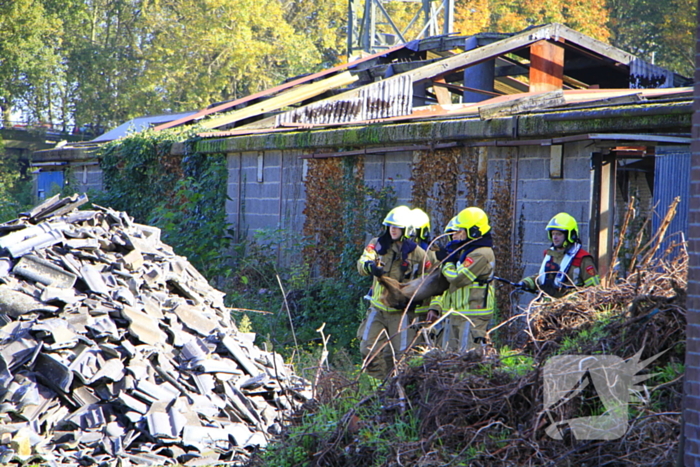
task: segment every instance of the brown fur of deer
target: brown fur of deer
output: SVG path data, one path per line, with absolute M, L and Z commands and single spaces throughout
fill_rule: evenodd
M 442 274 L 438 267 L 430 273 L 424 276 L 404 283 L 400 283 L 396 280 L 387 276 L 378 277 L 378 282 L 384 286 L 384 290 L 380 298 L 383 304 L 394 309 L 405 309 L 410 302 L 412 306 L 419 304 L 425 299 L 436 295 L 440 295 L 449 288 L 449 283 Z

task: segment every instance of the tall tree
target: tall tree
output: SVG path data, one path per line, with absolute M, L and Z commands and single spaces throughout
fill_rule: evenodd
M 492 31 L 490 22 L 491 16 L 489 0 L 455 0 L 455 19 L 454 28 L 457 33 L 464 35 L 471 35 L 482 32 Z
M 150 32 L 142 26 L 142 0 L 72 0 L 74 8 L 66 17 L 64 54 L 67 68 L 65 93 L 72 103 L 76 126 L 88 123 L 102 128 L 109 127 L 134 117 L 160 109 L 162 105 L 151 87 L 144 85 L 144 78 L 148 64 L 142 47 L 147 44 Z
M 298 0 L 280 0 L 284 11 L 284 18 L 294 30 L 310 39 L 320 54 L 322 62 L 318 63 L 318 67 L 327 67 L 335 65 L 346 56 L 347 41 L 346 37 L 347 29 L 348 0 L 328 0 L 320 1 Z
M 146 73 L 150 90 L 168 102 L 172 110 L 199 108 L 220 101 L 247 95 L 280 82 L 287 78 L 311 71 L 320 61 L 320 55 L 311 38 L 296 30 L 286 21 L 280 0 L 161 0 L 148 3 L 144 0 L 143 21 L 149 31 L 148 49 L 143 49 L 148 66 Z
M 44 10 L 41 0 L 0 0 L 0 108 L 4 124 L 9 124 L 13 108 L 22 108 L 26 110 L 34 108 L 34 102 L 32 90 L 41 89 L 54 74 L 58 61 L 56 51 L 60 43 L 61 21 Z
M 608 0 L 609 12 L 609 27 L 612 33 L 611 40 L 613 45 L 647 59 L 651 58 L 658 50 L 658 39 L 661 34 L 661 26 L 664 15 L 663 13 L 664 7 L 662 2 L 655 0 Z
M 610 35 L 609 30 L 604 26 L 609 18 L 605 0 L 532 0 L 525 2 L 514 2 L 510 0 L 489 0 L 491 16 L 490 26 L 492 31 L 505 32 L 513 32 L 525 29 L 530 26 L 556 22 L 564 24 L 582 33 L 603 41 L 607 41 Z
M 697 5 L 695 0 L 672 0 L 668 1 L 648 0 L 607 0 L 610 12 L 609 27 L 611 31 L 611 43 L 617 47 L 635 54 L 647 60 L 668 68 L 689 77 L 693 75 L 694 63 L 694 40 Z
M 661 41 L 662 47 L 658 55 L 659 63 L 687 77 L 693 77 L 695 66 L 695 38 L 697 19 L 697 2 L 693 0 L 671 0 L 668 5 L 661 30 L 663 35 Z

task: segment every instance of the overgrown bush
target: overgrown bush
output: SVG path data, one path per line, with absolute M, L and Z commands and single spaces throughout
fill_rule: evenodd
M 9 155 L 4 153 L 4 145 L 0 138 L 0 222 L 4 222 L 16 218 L 19 212 L 23 211 L 29 208 L 33 205 L 32 192 L 32 182 L 26 166 L 23 167 L 21 162 L 18 156 Z
M 289 357 L 296 351 L 312 351 L 320 341 L 320 336 L 316 331 L 325 323 L 325 332 L 329 339 L 331 358 L 338 349 L 352 349 L 351 354 L 355 354 L 355 334 L 366 308 L 362 300 L 372 281 L 356 273 L 334 278 L 312 277 L 308 263 L 295 263 L 287 267 L 280 267 L 275 260 L 281 248 L 302 250 L 309 240 L 282 229 L 254 231 L 253 240 L 240 245 L 232 257 L 235 273 L 231 275 L 224 288 L 227 293 L 227 304 L 234 309 L 234 318 L 239 322 L 245 313 L 253 324 L 253 330 L 259 334 L 259 340 L 273 346 L 284 355 Z

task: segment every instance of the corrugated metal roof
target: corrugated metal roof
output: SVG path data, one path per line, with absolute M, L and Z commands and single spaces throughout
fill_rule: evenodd
M 479 116 L 479 107 L 500 103 L 504 103 L 529 96 L 535 96 L 543 93 L 521 93 L 517 94 L 500 96 L 477 103 L 461 104 L 454 104 L 446 106 L 436 105 L 414 108 L 412 112 L 391 117 L 378 118 L 368 118 L 364 120 L 350 120 L 343 118 L 337 118 L 333 123 L 324 123 L 321 117 L 329 115 L 335 116 L 330 110 L 324 113 L 320 110 L 316 116 L 312 115 L 304 121 L 300 118 L 296 121 L 289 119 L 277 122 L 278 128 L 270 129 L 240 129 L 221 132 L 212 132 L 200 133 L 201 137 L 214 137 L 237 136 L 304 129 L 350 125 L 358 125 L 381 122 L 386 123 L 411 120 L 446 117 L 460 117 Z M 601 105 L 611 99 L 627 96 L 639 96 L 640 100 L 656 98 L 687 96 L 692 99 L 693 88 L 634 89 L 602 89 L 568 90 L 563 92 L 566 105 L 579 104 Z M 309 107 L 298 109 L 300 113 Z M 358 111 L 352 115 L 361 115 Z M 342 114 L 341 109 L 334 109 Z
M 195 111 L 181 113 L 139 117 L 128 121 L 105 133 L 90 141 L 91 142 L 103 142 L 112 141 L 126 136 L 131 133 L 137 133 L 145 130 L 155 125 L 162 124 L 193 115 Z
M 396 80 L 381 81 L 362 87 L 358 95 L 350 98 L 332 101 L 323 101 L 277 115 L 275 126 L 291 123 L 310 124 L 332 124 L 381 119 L 410 114 L 412 109 L 412 103 L 413 81 L 410 75 L 405 75 Z
M 196 112 L 192 115 L 156 127 L 155 130 L 160 130 L 169 128 L 193 121 L 214 113 L 229 109 L 253 100 L 259 98 L 269 96 L 281 91 L 288 89 L 300 84 L 312 82 L 314 79 L 318 79 L 329 75 L 336 72 L 345 70 L 376 58 L 388 55 L 399 50 L 414 46 L 410 43 L 406 44 L 402 44 L 384 51 L 374 54 L 309 75 L 291 81 L 257 93 L 247 96 Z
M 630 88 L 636 89 L 641 88 L 671 88 L 674 84 L 674 76 L 673 72 L 644 61 L 635 58 L 630 64 Z

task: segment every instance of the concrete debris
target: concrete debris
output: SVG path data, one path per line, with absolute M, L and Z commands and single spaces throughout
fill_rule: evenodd
M 44 463 L 57 466 L 180 465 L 245 464 L 252 450 L 267 445 L 268 436 L 277 432 L 287 413 L 311 397 L 309 383 L 294 374 L 279 355 L 261 350 L 253 344 L 254 335 L 238 332 L 224 303 L 224 294 L 212 288 L 198 271 L 161 241 L 158 228 L 137 224 L 125 213 L 106 208 L 78 211 L 87 201 L 86 195 L 63 198 L 53 197 L 17 219 L 0 225 L 0 464 Z

